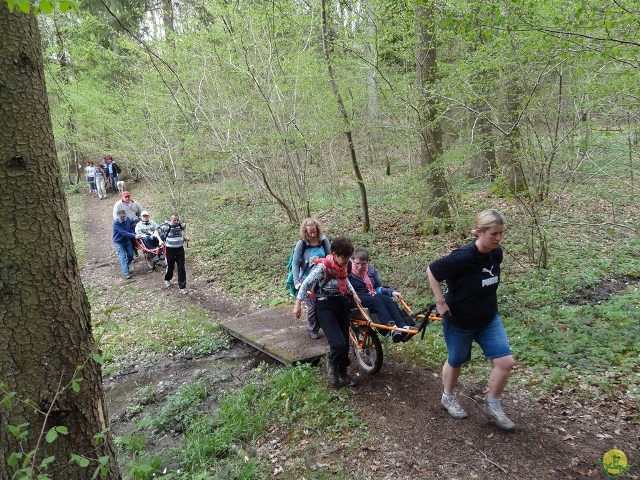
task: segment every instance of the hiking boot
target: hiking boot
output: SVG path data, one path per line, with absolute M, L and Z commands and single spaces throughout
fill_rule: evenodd
M 515 423 L 510 420 L 504 413 L 499 403 L 497 404 L 493 404 L 485 400 L 484 410 L 487 416 L 500 428 L 510 431 L 515 429 Z
M 458 402 L 456 394 L 451 395 L 447 395 L 444 393 L 442 394 L 441 403 L 442 407 L 447 410 L 450 415 L 455 418 L 460 419 L 467 418 L 468 416 L 467 412 L 462 408 Z
M 310 338 L 316 340 L 322 338 L 323 335 L 318 331 L 319 332 L 312 331 L 308 331 L 308 334 Z
M 339 387 L 341 384 L 338 374 L 336 366 L 331 364 L 328 364 L 328 370 L 327 374 L 328 376 L 328 380 L 331 386 L 335 387 Z
M 357 381 L 352 377 L 351 377 L 347 374 L 347 370 L 346 367 L 344 368 L 339 369 L 339 373 L 338 376 L 340 383 L 344 386 L 350 387 L 354 387 L 357 385 Z

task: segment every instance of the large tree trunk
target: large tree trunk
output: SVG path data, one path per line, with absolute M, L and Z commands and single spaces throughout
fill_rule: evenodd
M 418 39 L 418 43 L 416 51 L 416 63 L 417 79 L 420 92 L 419 118 L 420 138 L 420 162 L 427 176 L 425 180 L 430 187 L 431 201 L 423 213 L 430 218 L 445 219 L 449 217 L 449 209 L 447 199 L 446 185 L 442 171 L 437 165 L 437 161 L 442 154 L 442 129 L 437 119 L 438 103 L 434 93 L 437 76 L 437 66 L 436 43 L 433 16 L 433 3 L 428 0 L 417 2 L 415 8 L 416 28 Z M 439 230 L 435 223 L 434 230 Z
M 93 437 L 107 429 L 107 415 L 101 383 L 101 368 L 92 358 L 95 348 L 91 330 L 89 305 L 81 281 L 73 246 L 66 202 L 63 192 L 44 82 L 43 63 L 37 20 L 31 15 L 9 12 L 6 2 L 0 0 L 0 30 L 3 34 L 3 46 L 0 50 L 0 213 L 4 225 L 0 261 L 0 380 L 6 392 L 16 392 L 11 405 L 0 405 L 0 480 L 12 479 L 15 471 L 6 464 L 12 453 L 38 448 L 34 462 L 36 468 L 44 457 L 56 456 L 49 468 L 52 478 L 89 479 L 99 465 L 100 456 L 105 464 L 104 477 L 120 478 L 109 434 L 95 445 Z M 7 426 L 28 423 L 28 436 L 22 442 L 9 433 Z M 55 426 L 68 428 L 68 435 L 61 429 L 59 438 L 50 443 L 41 436 Z M 69 460 L 73 453 L 90 460 L 89 466 L 83 468 Z

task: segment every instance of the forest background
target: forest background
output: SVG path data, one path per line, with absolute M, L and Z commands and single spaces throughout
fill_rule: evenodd
M 192 251 L 228 293 L 257 298 L 266 306 L 286 302 L 283 267 L 302 217 L 318 216 L 332 238 L 343 233 L 372 250 L 374 260 L 389 281 L 419 305 L 430 299 L 425 273 L 427 263 L 466 241 L 474 212 L 491 206 L 500 209 L 508 218 L 507 265 L 500 297 L 519 360 L 547 373 L 545 383 L 566 383 L 567 365 L 583 368 L 597 388 L 613 390 L 620 381 L 637 400 L 638 373 L 631 368 L 639 356 L 638 291 L 632 288 L 605 309 L 601 304 L 570 307 L 571 299 L 598 282 L 638 278 L 638 139 L 640 45 L 637 40 L 640 11 L 639 2 L 369 2 L 174 2 L 81 3 L 81 13 L 41 15 L 47 83 L 59 159 L 70 184 L 82 177 L 77 165 L 109 154 L 136 178 L 143 178 L 165 216 L 176 208 L 189 222 L 194 240 Z M 606 349 L 613 358 L 592 365 L 581 353 L 591 349 Z M 530 345 L 546 345 L 540 354 Z
M 228 293 L 269 307 L 289 301 L 283 285 L 285 265 L 301 219 L 311 214 L 323 221 L 330 237 L 344 234 L 370 249 L 385 278 L 419 306 L 431 300 L 425 276 L 427 263 L 467 241 L 473 213 L 488 207 L 498 208 L 507 216 L 506 262 L 500 294 L 501 309 L 517 358 L 527 372 L 520 377 L 527 388 L 562 389 L 591 400 L 605 396 L 638 402 L 640 340 L 638 279 L 640 275 L 638 230 L 639 52 L 640 2 L 541 1 L 363 2 L 205 2 L 80 2 L 80 11 L 39 16 L 49 100 L 60 165 L 70 194 L 85 187 L 80 167 L 85 160 L 98 161 L 108 153 L 128 172 L 124 177 L 135 193 L 135 180 L 143 180 L 158 219 L 176 209 L 188 221 L 194 241 L 188 255 Z M 443 346 L 436 332 L 425 342 L 412 342 L 400 350 L 405 357 L 436 370 L 442 362 Z M 610 284 L 608 298 L 590 298 L 589 291 Z M 485 368 L 477 358 L 471 369 Z
M 301 219 L 312 214 L 324 222 L 331 237 L 345 233 L 372 250 L 374 260 L 392 283 L 420 303 L 427 302 L 426 264 L 467 239 L 473 213 L 488 207 L 500 208 L 508 219 L 507 269 L 502 295 L 505 308 L 524 330 L 523 345 L 544 340 L 558 347 L 557 359 L 529 359 L 550 368 L 574 360 L 583 342 L 613 345 L 637 359 L 637 292 L 624 297 L 635 310 L 606 335 L 620 335 L 620 341 L 597 337 L 603 314 L 569 311 L 566 316 L 585 317 L 578 336 L 559 327 L 565 314 L 557 310 L 582 289 L 612 278 L 638 278 L 638 121 L 640 44 L 636 40 L 640 14 L 639 2 L 370 2 L 223 2 L 81 3 L 81 13 L 40 15 L 49 96 L 59 159 L 69 185 L 80 180 L 82 162 L 111 155 L 137 179 L 142 177 L 166 214 L 177 208 L 189 221 L 198 240 L 193 248 L 228 293 L 255 296 L 267 305 L 287 301 L 281 286 L 284 263 Z M 546 316 L 555 318 L 553 332 L 540 328 Z M 625 370 L 607 373 L 627 377 Z

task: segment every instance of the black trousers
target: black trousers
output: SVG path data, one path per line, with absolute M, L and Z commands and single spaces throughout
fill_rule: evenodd
M 345 297 L 328 297 L 325 299 L 320 299 L 315 302 L 315 307 L 317 318 L 328 342 L 330 349 L 328 356 L 329 364 L 336 366 L 341 371 L 345 371 L 349 364 L 349 317 L 351 300 Z
M 174 265 L 177 264 L 178 276 L 178 285 L 180 289 L 186 288 L 185 254 L 184 247 L 179 247 L 177 248 L 166 248 L 166 258 L 167 266 L 164 280 L 170 281 L 173 277 Z

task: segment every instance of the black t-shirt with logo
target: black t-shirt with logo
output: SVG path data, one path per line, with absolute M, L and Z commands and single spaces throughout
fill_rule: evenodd
M 446 281 L 448 290 L 445 296 L 445 300 L 450 310 L 450 315 L 446 318 L 450 323 L 460 328 L 481 328 L 489 324 L 497 313 L 497 290 L 500 279 L 500 267 L 503 257 L 502 249 L 498 247 L 485 255 L 479 252 L 474 241 L 431 263 L 429 268 L 435 279 L 440 282 Z

